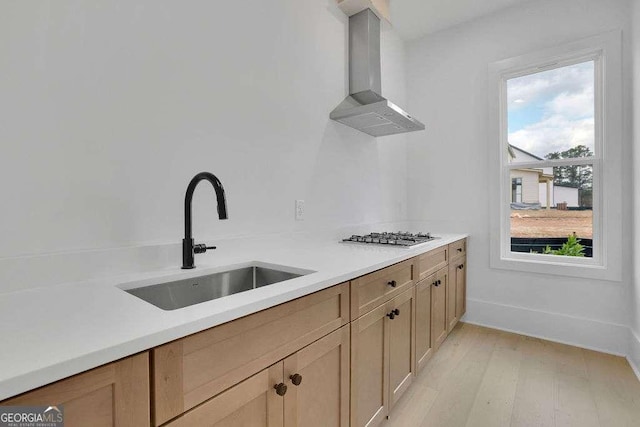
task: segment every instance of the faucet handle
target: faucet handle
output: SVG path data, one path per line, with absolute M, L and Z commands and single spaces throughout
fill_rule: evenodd
M 193 252 L 196 254 L 204 253 L 209 249 L 216 249 L 216 246 L 206 246 L 206 244 L 195 244 L 193 248 Z

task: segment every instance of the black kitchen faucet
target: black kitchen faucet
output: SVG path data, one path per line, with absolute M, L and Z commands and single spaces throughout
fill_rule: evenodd
M 182 243 L 182 248 L 183 262 L 182 269 L 191 269 L 195 268 L 194 261 L 194 254 L 199 253 L 204 253 L 208 249 L 215 249 L 215 246 L 206 246 L 206 244 L 194 244 L 194 240 L 192 236 L 192 211 L 191 213 L 193 194 L 196 187 L 200 181 L 207 180 L 212 184 L 216 194 L 218 215 L 220 220 L 227 220 L 227 213 L 226 202 L 224 189 L 219 179 L 211 173 L 207 172 L 201 172 L 194 176 L 188 185 L 185 197 L 184 212 L 185 210 L 185 236 Z

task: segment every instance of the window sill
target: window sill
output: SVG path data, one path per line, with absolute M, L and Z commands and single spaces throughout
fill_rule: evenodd
M 555 261 L 551 261 L 547 259 L 526 259 L 511 257 L 507 256 L 502 257 L 492 256 L 490 264 L 491 268 L 551 275 L 619 282 L 621 281 L 621 269 L 619 263 L 616 265 L 609 265 L 587 264 L 586 261 L 582 264 L 571 262 L 563 262 L 566 257 L 557 257 L 562 259 Z

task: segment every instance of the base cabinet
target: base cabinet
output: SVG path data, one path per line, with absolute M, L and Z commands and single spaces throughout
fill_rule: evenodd
M 263 427 L 348 427 L 349 395 L 349 327 L 345 326 L 293 354 L 285 359 L 258 373 L 169 422 L 166 426 L 175 427 L 207 426 L 214 427 L 235 427 L 240 426 Z
M 192 335 L 155 348 L 151 352 L 153 364 L 153 416 L 154 426 L 159 426 L 219 394 L 249 377 L 282 360 L 295 352 L 345 325 L 349 322 L 349 283 L 344 283 Z
M 350 369 L 350 326 L 345 326 L 290 356 L 284 362 L 284 378 L 288 389 L 285 396 L 285 426 L 314 427 L 349 427 Z
M 415 340 L 416 354 L 416 371 L 420 372 L 431 357 L 433 353 L 431 334 L 432 285 L 435 280 L 435 274 L 434 274 L 416 284 L 416 317 L 415 326 L 416 336 Z
M 435 352 L 446 338 L 448 332 L 447 309 L 447 297 L 448 277 L 448 267 L 444 267 L 436 272 L 433 278 L 431 290 L 431 347 Z
M 367 426 L 372 427 L 382 423 L 395 403 L 411 383 L 414 374 L 415 340 L 414 336 L 415 320 L 415 308 L 414 287 L 352 322 L 351 327 L 352 338 L 351 345 L 351 427 Z
M 64 413 L 64 425 L 68 427 L 81 427 L 90 426 L 95 427 L 108 426 L 129 427 L 148 426 L 150 422 L 149 397 L 149 362 L 148 351 L 91 370 L 40 388 L 1 402 L 1 406 L 56 406 L 63 405 Z
M 449 333 L 455 325 L 466 312 L 466 257 L 462 257 L 451 261 L 449 268 L 450 287 L 448 292 L 449 328 Z

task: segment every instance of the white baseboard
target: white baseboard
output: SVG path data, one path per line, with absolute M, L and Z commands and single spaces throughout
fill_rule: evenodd
M 632 330 L 634 329 L 629 328 L 629 351 L 627 356 L 627 360 L 637 377 L 640 381 L 640 337 Z
M 500 304 L 473 299 L 467 299 L 467 312 L 462 321 L 469 323 L 561 343 L 624 357 L 628 356 L 629 328 L 625 325 L 608 323 L 595 320 L 542 311 L 521 307 Z

